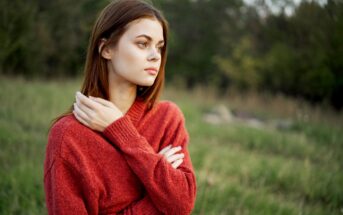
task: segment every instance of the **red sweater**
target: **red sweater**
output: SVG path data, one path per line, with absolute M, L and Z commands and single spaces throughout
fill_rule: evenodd
M 145 103 L 137 99 L 126 114 L 111 124 L 101 134 L 79 123 L 72 114 L 64 117 L 54 124 L 50 131 L 46 151 L 46 157 L 44 165 L 44 188 L 46 196 L 46 202 L 49 214 L 70 214 L 74 215 L 93 214 L 190 214 L 194 206 L 196 194 L 196 182 L 193 168 L 187 147 L 189 138 L 185 125 L 185 119 L 177 105 L 169 101 L 159 102 L 152 110 L 148 111 Z M 174 146 L 182 146 L 182 151 L 185 155 L 183 163 L 175 170 L 158 151 L 170 144 Z

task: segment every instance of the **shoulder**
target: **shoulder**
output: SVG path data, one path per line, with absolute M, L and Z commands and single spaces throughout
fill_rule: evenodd
M 178 114 L 182 114 L 182 112 L 180 108 L 175 102 L 168 100 L 163 100 L 159 101 L 157 105 L 158 107 L 159 108 L 170 113 Z
M 189 140 L 189 135 L 187 130 L 186 127 L 186 120 L 182 111 L 180 107 L 175 103 L 171 101 L 167 100 L 163 100 L 159 102 L 159 104 L 160 108 L 164 110 L 163 112 L 164 112 L 163 118 L 166 126 L 165 129 L 165 135 L 169 136 L 170 137 L 180 137 L 178 138 L 184 137 Z
M 49 132 L 49 141 L 52 140 L 58 140 L 58 142 L 62 141 L 63 140 L 68 136 L 69 136 L 73 133 L 80 128 L 80 125 L 72 114 L 63 117 L 53 124 Z
M 156 112 L 156 114 L 162 117 L 164 122 L 168 123 L 166 124 L 169 125 L 176 124 L 185 123 L 185 118 L 183 113 L 181 109 L 175 102 L 168 100 L 162 100 L 157 103 Z
M 66 135 L 70 129 L 71 127 L 75 126 L 75 123 L 73 119 L 72 115 L 68 115 L 61 118 L 56 122 L 53 124 L 49 132 L 49 138 L 58 139 L 63 139 L 64 135 Z
M 77 169 L 81 165 L 82 160 L 86 157 L 88 149 L 88 143 L 93 139 L 92 134 L 93 132 L 86 127 L 79 123 L 72 113 L 61 118 L 56 122 L 52 126 L 49 132 L 48 136 L 48 140 L 45 151 L 44 172 L 44 177 L 52 168 L 56 164 L 61 162 Z
M 161 110 L 159 111 L 164 113 L 166 117 L 170 117 L 182 119 L 184 120 L 184 115 L 181 109 L 175 102 L 168 100 L 162 100 L 158 102 L 157 107 L 157 108 Z
M 82 147 L 86 147 L 87 140 L 91 139 L 94 132 L 89 129 L 78 122 L 76 118 L 71 114 L 66 116 L 65 116 L 60 119 L 55 123 L 54 123 L 49 132 L 48 137 L 48 142 L 46 150 L 46 156 L 54 157 L 59 156 L 63 157 L 71 151 L 82 151 Z

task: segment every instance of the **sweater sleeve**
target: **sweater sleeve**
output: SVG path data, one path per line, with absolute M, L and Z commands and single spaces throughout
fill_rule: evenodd
M 46 173 L 44 179 L 44 186 L 46 197 L 46 203 L 49 215 L 77 214 L 80 215 L 94 215 L 98 214 L 98 204 L 96 199 L 87 186 L 84 182 L 82 177 L 75 168 L 72 167 L 67 161 L 59 157 L 54 160 L 52 165 Z
M 80 139 L 80 135 L 70 134 L 74 131 L 68 122 L 64 120 L 54 125 L 49 134 L 44 165 L 44 187 L 46 203 L 49 215 L 62 215 L 66 214 L 91 215 L 97 215 L 99 206 L 97 194 L 95 193 L 95 189 L 92 185 L 92 178 L 91 174 L 87 169 L 85 165 L 85 158 L 78 147 Z
M 143 215 L 145 214 L 150 215 L 161 215 L 162 213 L 158 211 L 151 200 L 151 199 L 147 194 L 144 198 L 133 203 L 129 206 L 123 210 L 118 213 L 118 215 L 134 215 L 138 214 Z
M 186 130 L 183 115 L 176 105 L 172 105 L 168 108 L 172 108 L 170 113 L 172 117 L 165 131 L 164 138 L 162 137 L 161 148 L 170 144 L 182 147 L 182 152 L 185 154 L 184 161 L 177 169 L 174 169 L 163 156 L 155 152 L 144 136 L 139 134 L 132 122 L 129 116 L 125 115 L 114 122 L 103 131 L 104 135 L 115 145 L 122 151 L 129 165 L 142 182 L 150 198 L 159 211 L 165 214 L 190 214 L 194 206 L 196 193 L 196 185 L 195 176 L 187 146 L 189 140 L 189 136 Z

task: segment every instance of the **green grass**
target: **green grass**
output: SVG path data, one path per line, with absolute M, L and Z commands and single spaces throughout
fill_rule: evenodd
M 244 105 L 244 99 L 237 100 L 226 97 L 218 98 L 200 91 L 189 92 L 167 87 L 163 98 L 172 100 L 178 104 L 183 111 L 186 118 L 186 123 L 191 139 L 189 149 L 196 172 L 198 189 L 196 205 L 192 214 L 259 214 L 263 215 L 288 214 L 318 215 L 325 214 L 342 214 L 343 206 L 343 123 L 341 114 L 330 113 L 306 107 L 307 119 L 299 118 L 289 110 L 298 108 L 298 103 L 288 100 L 278 99 L 279 104 L 269 105 L 259 101 L 256 96 L 253 103 L 247 98 L 248 105 Z M 80 81 L 75 80 L 61 81 L 27 81 L 20 79 L 1 77 L 0 82 L 0 175 L 0 214 L 46 214 L 43 186 L 43 165 L 47 133 L 51 120 L 70 106 L 74 98 L 75 91 L 79 89 Z M 291 118 L 294 122 L 288 130 L 265 128 L 255 128 L 242 123 L 231 123 L 219 125 L 212 125 L 203 121 L 202 117 L 205 111 L 220 103 L 263 116 L 267 119 L 278 118 Z M 288 110 L 279 110 L 284 106 Z

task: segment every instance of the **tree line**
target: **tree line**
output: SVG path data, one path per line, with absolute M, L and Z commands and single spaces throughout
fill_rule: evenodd
M 169 22 L 170 30 L 166 76 L 168 81 L 183 79 L 189 89 L 197 85 L 208 85 L 216 87 L 219 91 L 234 88 L 242 91 L 249 90 L 284 94 L 304 98 L 312 102 L 327 103 L 339 109 L 343 107 L 343 3 L 338 0 L 328 0 L 323 5 L 316 1 L 302 1 L 296 5 L 289 1 L 273 1 L 277 2 L 285 2 L 292 6 L 292 13 L 288 13 L 284 4 L 279 13 L 273 13 L 270 7 L 262 0 L 253 5 L 247 5 L 241 0 L 153 0 L 153 4 L 162 11 Z M 49 1 L 37 0 L 20 1 L 16 0 L 1 0 L 0 5 L 1 15 L 0 30 L 0 73 L 24 76 L 30 78 L 42 77 L 47 78 L 81 75 L 91 28 L 99 12 L 109 2 L 104 0 L 80 0 L 76 1 L 60 0 Z

